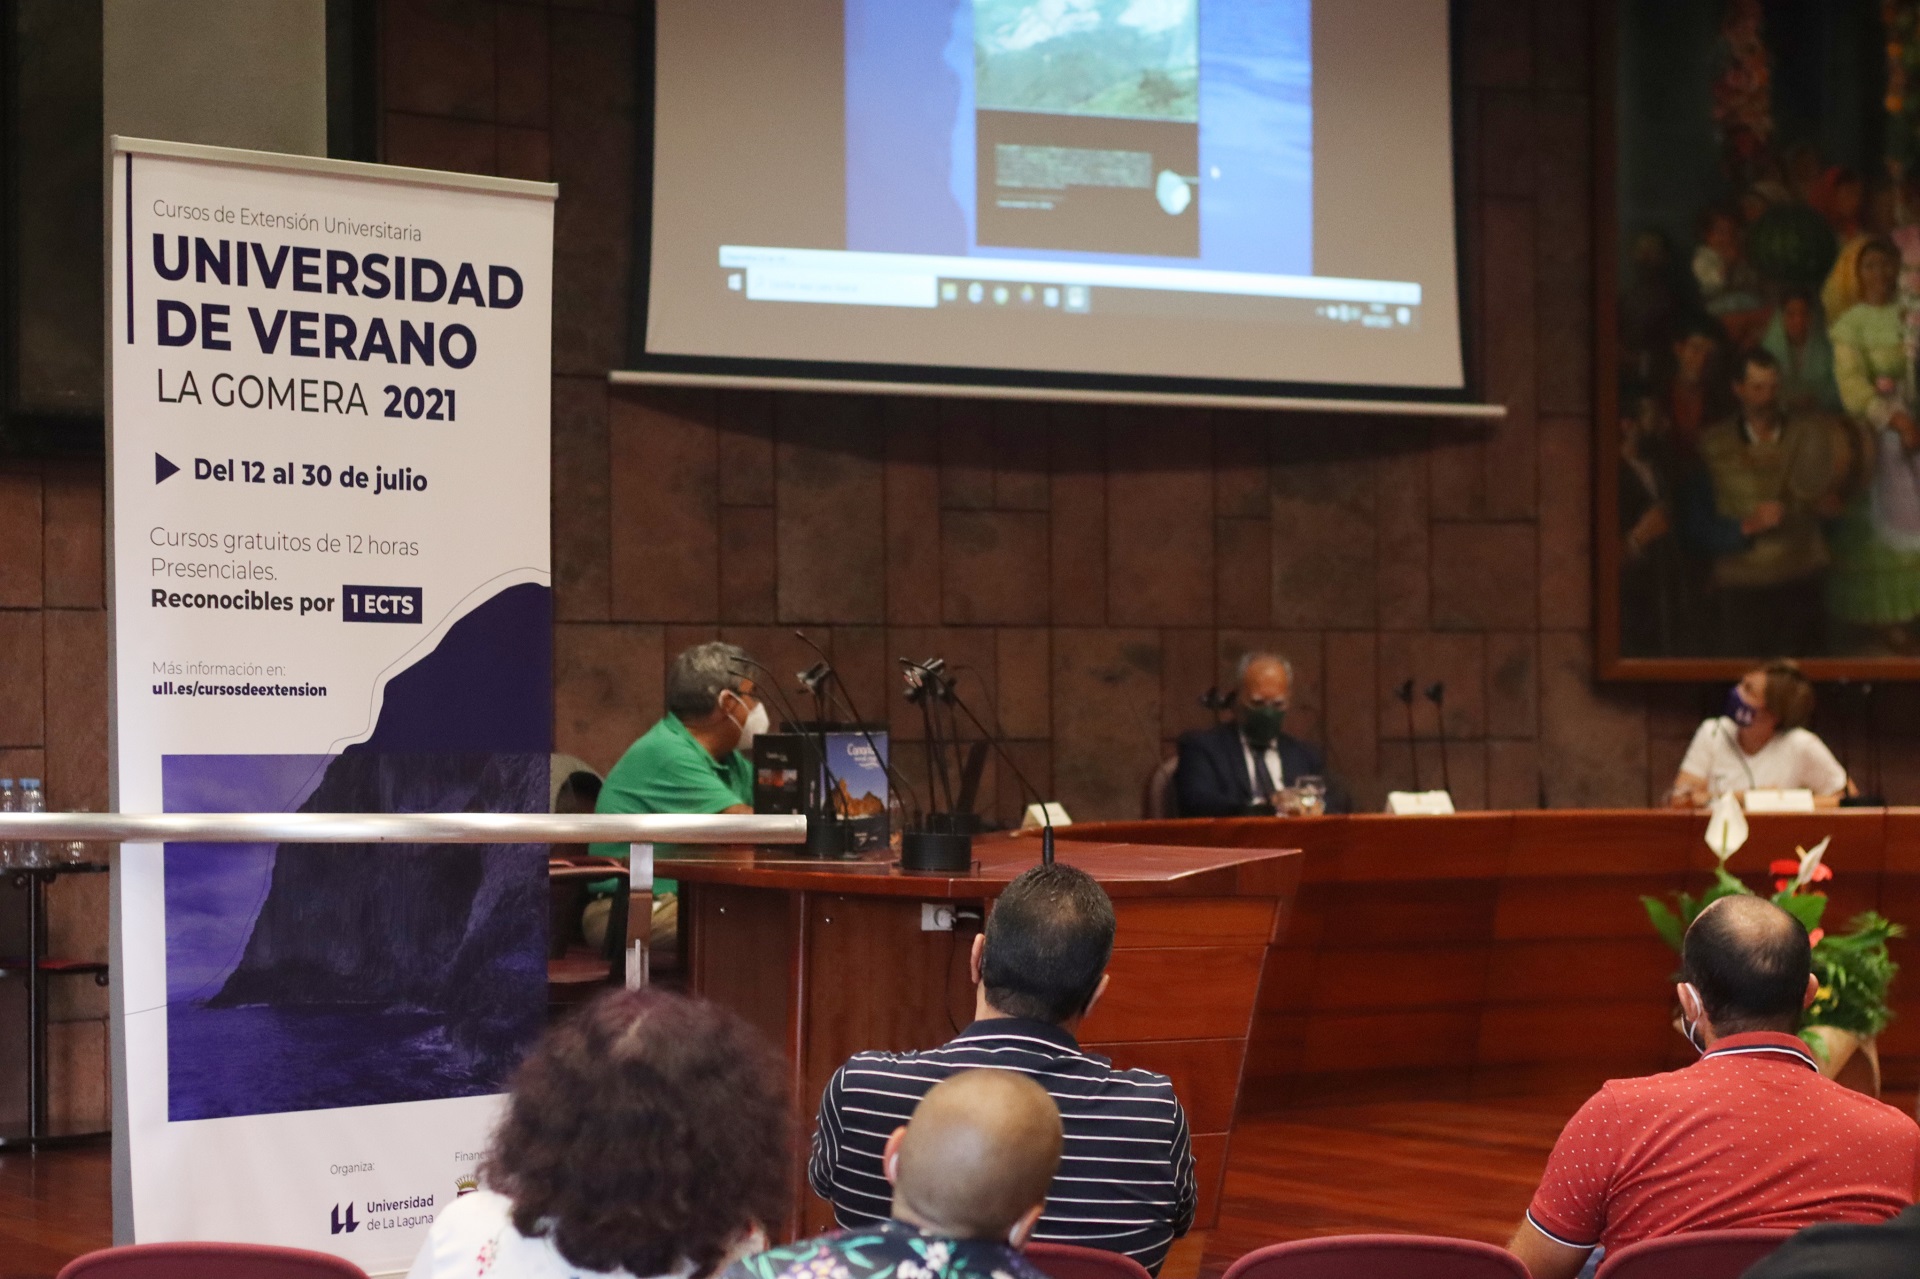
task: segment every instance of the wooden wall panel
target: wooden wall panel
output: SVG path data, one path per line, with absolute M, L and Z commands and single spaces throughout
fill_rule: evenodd
M 1116 903 L 1116 948 L 1180 947 L 1184 946 L 1265 945 L 1273 932 L 1276 909 L 1273 901 L 1254 898 L 1183 899 L 1146 899 L 1124 900 Z
M 689 945 L 694 991 L 733 1009 L 791 1054 L 795 1043 L 797 978 L 792 964 L 798 951 L 798 922 L 788 893 L 710 885 L 683 885 L 683 906 L 690 924 Z
M 1209 1230 L 1216 1224 L 1228 1150 L 1229 1140 L 1225 1134 L 1195 1135 L 1190 1143 L 1195 1157 L 1198 1200 L 1193 1230 Z
M 1084 1043 L 1086 1051 L 1111 1058 L 1117 1068 L 1144 1068 L 1169 1076 L 1187 1113 L 1192 1133 L 1227 1133 L 1231 1128 L 1245 1054 L 1245 1043 L 1237 1038 L 1136 1043 Z
M 1109 971 L 1112 980 L 1106 995 L 1084 1022 L 1083 1036 L 1089 1041 L 1107 1043 L 1175 1039 L 1245 1038 L 1266 954 L 1265 946 L 1253 947 L 1116 950 Z

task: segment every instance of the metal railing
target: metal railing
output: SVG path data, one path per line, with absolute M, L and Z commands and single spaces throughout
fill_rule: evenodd
M 187 814 L 60 813 L 0 813 L 0 841 L 161 843 L 547 843 L 804 844 L 807 822 L 804 816 L 732 814 L 704 815 L 565 815 L 486 813 L 384 814 L 247 813 Z

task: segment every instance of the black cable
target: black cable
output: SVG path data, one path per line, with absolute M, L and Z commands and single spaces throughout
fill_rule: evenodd
M 1033 796 L 1039 807 L 1043 824 L 1042 847 L 1042 865 L 1053 865 L 1055 858 L 1055 833 L 1047 799 L 1028 779 L 1004 743 L 992 734 L 964 701 L 955 696 L 951 700 L 983 734 L 1001 757 L 1006 761 L 1020 783 Z

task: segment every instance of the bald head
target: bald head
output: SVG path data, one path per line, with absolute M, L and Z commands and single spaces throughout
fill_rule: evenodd
M 1797 919 L 1761 897 L 1743 894 L 1726 896 L 1710 904 L 1696 918 L 1685 936 L 1682 959 L 1683 979 L 1697 991 L 1706 1016 L 1718 1036 L 1761 1030 L 1795 1032 L 1808 994 L 1810 969 L 1810 936 Z
M 1030 1077 L 1009 1071 L 981 1069 L 959 1073 L 932 1087 L 914 1110 L 907 1128 L 897 1131 L 888 1148 L 899 1157 L 889 1168 L 895 1184 L 893 1216 L 935 1232 L 959 1238 L 1006 1239 L 1024 1219 L 1028 1228 L 1043 1204 L 1062 1152 L 1062 1126 L 1058 1111 L 1048 1093 Z

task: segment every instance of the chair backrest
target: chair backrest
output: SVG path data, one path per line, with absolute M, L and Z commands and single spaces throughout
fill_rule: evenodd
M 1600 1265 L 1596 1279 L 1737 1279 L 1750 1267 L 1773 1252 L 1792 1235 L 1790 1231 L 1746 1229 L 1684 1233 L 1640 1241 L 1609 1253 Z
M 1148 1271 L 1136 1261 L 1124 1255 L 1078 1246 L 1054 1243 L 1032 1242 L 1024 1250 L 1025 1259 L 1052 1279 L 1152 1279 Z
M 1179 816 L 1174 781 L 1179 762 L 1177 754 L 1163 759 L 1148 777 L 1143 797 L 1143 818 L 1150 820 L 1165 819 Z
M 1225 1279 L 1382 1279 L 1529 1279 L 1527 1270 L 1516 1257 L 1495 1245 L 1474 1241 L 1423 1235 L 1361 1234 L 1299 1240 L 1269 1246 L 1244 1255 L 1225 1271 Z
M 131 1245 L 88 1253 L 69 1262 L 58 1274 L 58 1279 L 369 1279 L 363 1269 L 339 1257 L 313 1251 L 251 1244 L 198 1242 Z

